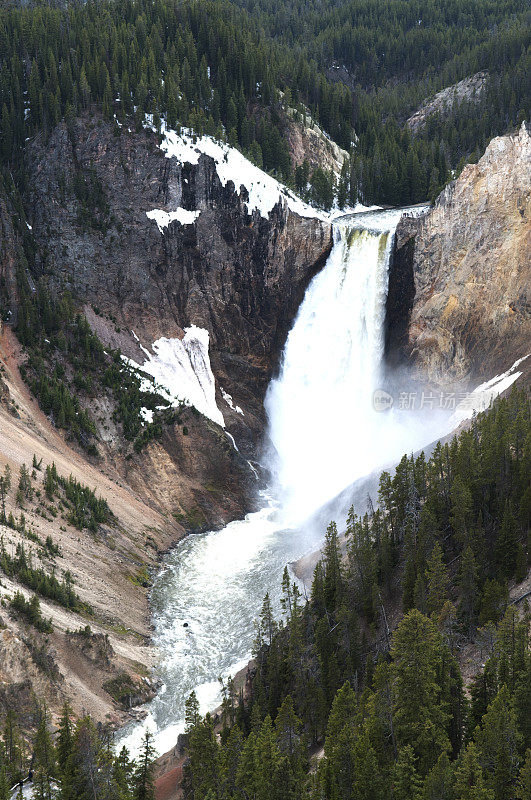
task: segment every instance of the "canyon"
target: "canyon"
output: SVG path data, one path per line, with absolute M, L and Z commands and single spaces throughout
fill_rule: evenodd
M 39 135 L 28 145 L 29 186 L 24 225 L 13 226 L 14 210 L 3 196 L 0 200 L 0 272 L 12 315 L 1 332 L 2 380 L 0 467 L 9 464 L 15 477 L 23 463 L 31 466 L 33 455 L 96 489 L 106 498 L 118 522 L 92 535 L 78 530 L 35 505 L 24 512 L 41 538 L 51 534 L 61 547 L 56 568 L 72 572 L 77 593 L 94 611 L 87 620 L 43 600 L 42 607 L 55 626 L 47 644 L 59 671 L 50 679 L 35 665 L 22 623 L 3 613 L 2 646 L 11 656 L 2 660 L 0 703 L 23 702 L 30 716 L 32 690 L 46 698 L 54 714 L 67 697 L 78 713 L 88 709 L 97 720 L 121 724 L 133 714 L 127 706 L 152 698 L 156 687 L 149 679 L 155 656 L 149 645 L 148 584 L 138 577 L 155 569 L 160 555 L 188 533 L 217 529 L 259 507 L 255 489 L 266 481 L 259 468 L 265 428 L 264 399 L 271 378 L 277 374 L 285 341 L 312 278 L 321 271 L 333 246 L 331 224 L 325 215 L 293 210 L 280 194 L 267 215 L 249 207 L 252 193 L 235 178 L 223 183 L 216 160 L 200 151 L 196 164 L 168 156 L 160 146 L 164 138 L 149 128 L 134 131 L 87 113 L 73 123 L 58 125 L 47 139 Z M 385 356 L 390 367 L 411 370 L 412 377 L 442 388 L 449 378 L 466 388 L 503 372 L 525 354 L 530 338 L 529 306 L 530 204 L 529 170 L 531 147 L 526 126 L 516 133 L 493 140 L 477 165 L 468 165 L 422 218 L 404 218 L 398 225 L 391 261 L 386 309 Z M 45 279 L 55 291 L 68 291 L 80 301 L 88 321 L 105 346 L 140 364 L 162 338 L 182 340 L 193 325 L 208 332 L 210 364 L 215 381 L 215 400 L 226 429 L 204 415 L 187 414 L 185 435 L 180 425 L 166 426 L 162 437 L 136 453 L 123 436 L 106 401 L 95 403 L 99 458 L 92 458 L 63 436 L 41 412 L 18 373 L 25 357 L 10 326 L 17 316 L 17 266 L 21 236 L 31 236 L 34 260 L 27 268 L 30 277 Z M 161 227 L 147 215 L 155 209 L 170 215 L 179 209 L 190 214 Z M 5 529 L 6 543 L 14 549 L 19 534 Z M 91 630 L 88 642 L 78 633 L 87 623 Z M 9 597 L 16 585 L 2 579 Z M 86 186 L 99 201 L 87 202 Z M 7 509 L 16 509 L 12 490 Z

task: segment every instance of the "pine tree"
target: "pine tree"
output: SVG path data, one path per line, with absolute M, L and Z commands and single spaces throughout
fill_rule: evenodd
M 277 744 L 281 752 L 287 755 L 293 771 L 298 774 L 302 765 L 301 733 L 302 725 L 301 721 L 295 713 L 293 702 L 291 695 L 287 695 L 284 699 L 275 720 L 275 728 Z
M 418 763 L 419 772 L 423 776 L 433 766 L 440 754 L 448 748 L 449 742 L 446 731 L 448 712 L 442 700 L 438 682 L 438 667 L 441 656 L 441 640 L 432 622 L 416 610 L 412 610 L 402 620 L 394 636 L 391 652 L 393 663 L 392 669 L 394 680 L 393 692 L 394 698 L 393 713 L 398 746 L 411 746 Z
M 472 519 L 472 497 L 469 489 L 459 474 L 455 479 L 451 487 L 451 512 L 450 521 L 452 526 L 459 541 L 464 545 L 469 544 L 470 530 Z
M 198 725 L 201 719 L 199 711 L 199 703 L 195 691 L 192 691 L 185 702 L 185 729 L 187 733 L 190 733 L 196 725 Z
M 228 798 L 235 795 L 237 783 L 237 777 L 242 757 L 242 753 L 244 745 L 244 738 L 241 730 L 237 725 L 233 725 L 230 730 L 230 733 L 221 753 L 221 764 L 220 768 L 221 788 L 221 795 Z
M 523 746 L 526 750 L 531 748 L 531 655 L 528 644 L 524 669 L 520 672 L 515 683 L 514 696 L 514 703 L 518 729 L 523 739 Z
M 386 800 L 387 793 L 380 766 L 374 749 L 367 734 L 364 733 L 355 737 L 353 749 L 352 797 L 358 800 Z
M 2 763 L 0 766 L 0 800 L 10 800 L 11 795 L 9 782 L 8 781 L 7 773 L 5 765 Z
M 518 536 L 516 519 L 510 502 L 507 502 L 504 511 L 500 529 L 496 540 L 494 554 L 495 560 L 499 568 L 500 573 L 507 579 L 513 576 L 516 566 L 518 551 Z
M 469 636 L 472 635 L 476 613 L 476 608 L 478 595 L 477 586 L 477 567 L 472 549 L 469 544 L 463 551 L 459 572 L 459 587 L 460 593 L 459 608 L 459 612 L 463 619 Z
M 108 120 L 112 119 L 113 113 L 113 96 L 110 78 L 107 68 L 105 66 L 105 85 L 103 94 L 102 107 L 102 111 L 104 118 Z
M 132 792 L 133 778 L 133 770 L 134 766 L 129 757 L 129 754 L 124 745 L 114 760 L 113 771 L 113 780 L 118 789 L 120 800 L 130 800 Z
M 1 119 L 1 125 L 0 154 L 1 159 L 5 162 L 8 162 L 11 158 L 13 146 L 13 134 L 11 126 L 11 118 L 6 104 L 2 104 Z
M 334 757 L 334 750 L 338 741 L 340 732 L 347 723 L 355 718 L 358 706 L 356 694 L 347 680 L 336 694 L 333 701 L 329 716 L 324 747 L 325 755 L 333 761 Z
M 255 758 L 256 736 L 256 731 L 252 729 L 245 741 L 238 766 L 236 777 L 236 785 L 240 793 L 245 797 L 256 798 L 256 781 Z
M 477 750 L 474 743 L 470 743 L 466 749 L 462 751 L 456 765 L 456 779 L 454 787 L 455 796 L 455 800 L 494 800 L 494 794 L 485 784 L 481 767 L 479 763 Z
M 326 529 L 325 540 L 323 551 L 324 575 L 324 596 L 327 608 L 332 614 L 338 606 L 343 592 L 343 578 L 337 528 L 336 523 L 332 521 Z
M 287 565 L 284 569 L 282 580 L 282 589 L 281 606 L 288 619 L 292 616 L 292 607 L 293 603 L 292 598 L 292 592 L 291 579 Z
M 528 800 L 531 796 L 531 749 L 528 748 L 526 752 L 526 757 L 521 770 L 520 770 L 518 782 L 516 788 L 516 800 Z
M 521 744 L 521 737 L 517 729 L 515 715 L 510 696 L 506 686 L 502 686 L 483 718 L 481 728 L 476 731 L 474 739 L 478 749 L 479 761 L 483 768 L 486 778 L 486 784 L 493 792 L 495 800 L 506 800 L 510 797 L 517 779 L 520 764 L 519 755 Z
M 427 578 L 427 610 L 430 615 L 436 615 L 440 612 L 448 598 L 449 582 L 449 578 L 444 561 L 443 550 L 437 541 L 427 562 L 426 580 Z
M 132 779 L 134 800 L 154 800 L 155 796 L 153 772 L 153 764 L 155 756 L 155 750 L 152 743 L 153 737 L 149 730 L 146 730 L 143 740 L 140 754 L 137 759 L 136 767 L 134 771 Z
M 399 750 L 398 757 L 394 766 L 392 778 L 392 794 L 393 800 L 420 800 L 421 781 L 416 768 L 416 758 L 413 749 L 409 744 Z
M 35 760 L 34 765 L 36 780 L 40 785 L 40 796 L 41 800 L 50 800 L 53 796 L 52 780 L 56 777 L 57 770 L 55 749 L 52 740 L 48 727 L 48 713 L 45 707 L 40 712 L 40 718 L 33 746 Z
M 481 722 L 482 718 L 486 712 L 488 707 L 495 697 L 497 693 L 497 679 L 496 672 L 493 660 L 489 659 L 485 665 L 484 669 L 477 673 L 472 679 L 470 686 L 470 711 L 469 715 L 470 731 L 470 736 L 472 736 L 474 730 Z
M 448 757 L 447 753 L 442 753 L 437 762 L 432 768 L 426 777 L 423 784 L 421 795 L 422 800 L 454 800 L 454 769 Z
M 257 736 L 254 751 L 254 760 L 256 800 L 270 800 L 277 795 L 278 788 L 277 771 L 281 759 L 271 719 L 268 715 L 264 721 Z
M 212 719 L 208 713 L 205 718 L 197 723 L 189 732 L 189 741 L 188 745 L 189 759 L 186 769 L 188 779 L 193 793 L 193 797 L 202 798 L 210 791 L 214 792 L 218 791 L 221 778 L 220 748 L 214 730 Z
M 260 614 L 260 631 L 263 643 L 264 641 L 270 648 L 274 636 L 278 629 L 278 625 L 275 620 L 269 593 L 266 593 L 262 606 Z
M 22 771 L 23 762 L 22 751 L 22 744 L 18 727 L 16 721 L 15 712 L 9 707 L 6 714 L 3 735 L 3 744 L 5 759 L 9 769 L 9 778 L 11 783 L 21 780 L 23 776 Z

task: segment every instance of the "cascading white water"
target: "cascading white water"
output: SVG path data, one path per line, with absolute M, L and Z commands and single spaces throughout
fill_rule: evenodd
M 389 258 L 394 230 L 402 212 L 395 211 L 347 217 L 335 223 L 335 244 L 324 268 L 311 282 L 286 343 L 280 376 L 271 383 L 266 402 L 272 441 L 278 454 L 275 460 L 277 488 L 264 496 L 264 509 L 217 532 L 190 536 L 170 553 L 152 591 L 155 638 L 161 657 L 158 670 L 165 687 L 150 705 L 148 720 L 119 741 L 136 751 L 145 725 L 155 731 L 155 743 L 160 752 L 170 748 L 184 725 L 184 703 L 191 690 L 196 689 L 204 713 L 219 701 L 218 676 L 231 674 L 250 657 L 254 635 L 253 620 L 257 618 L 266 591 L 278 611 L 281 576 L 285 565 L 319 546 L 324 531 L 301 522 L 358 477 L 432 440 L 434 428 L 420 427 L 403 412 L 380 414 L 373 407 L 373 393 L 381 378 Z
M 381 436 L 388 422 L 373 406 L 374 391 L 381 386 L 389 260 L 395 228 L 401 215 L 400 210 L 342 218 L 334 225 L 334 245 L 325 267 L 310 284 L 286 343 L 279 377 L 271 382 L 266 398 L 271 439 L 276 451 L 274 463 L 286 524 L 297 524 L 363 474 L 367 473 L 390 457 L 388 432 Z

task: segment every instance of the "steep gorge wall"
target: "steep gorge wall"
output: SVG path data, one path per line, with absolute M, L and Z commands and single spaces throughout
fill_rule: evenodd
M 257 458 L 264 427 L 263 396 L 307 284 L 326 258 L 331 246 L 331 226 L 316 218 L 302 218 L 278 202 L 267 218 L 246 212 L 247 191 L 229 182 L 223 187 L 212 158 L 202 154 L 196 165 L 165 157 L 156 134 L 150 130 L 132 131 L 89 115 L 56 128 L 48 138 L 40 136 L 28 146 L 29 186 L 26 209 L 36 245 L 34 273 L 44 275 L 58 290 L 70 290 L 85 306 L 86 317 L 103 341 L 141 364 L 152 343 L 160 337 L 182 337 L 184 328 L 194 325 L 209 331 L 210 358 L 216 381 L 216 402 L 244 457 L 228 457 L 229 440 L 202 416 L 185 439 L 177 428 L 126 461 L 116 455 L 118 440 L 109 419 L 101 435 L 108 440 L 107 456 L 141 495 L 179 514 L 199 507 L 204 525 L 219 523 L 241 513 L 256 481 L 244 458 Z M 162 230 L 145 213 L 157 208 L 172 211 L 179 207 L 201 213 L 191 225 L 174 221 Z M 223 501 L 201 490 L 201 484 L 215 487 Z M 221 388 L 233 398 L 233 407 L 226 401 Z
M 48 141 L 37 140 L 30 149 L 31 190 L 29 215 L 38 246 L 37 269 L 49 273 L 56 284 L 74 290 L 82 299 L 119 318 L 119 326 L 133 328 L 146 346 L 159 337 L 180 335 L 184 327 L 194 324 L 209 330 L 214 369 L 237 404 L 258 414 L 267 383 L 307 284 L 331 248 L 331 227 L 317 219 L 302 218 L 277 204 L 268 218 L 245 213 L 246 192 L 230 183 L 221 185 L 213 160 L 203 154 L 196 165 L 182 164 L 175 158 L 165 158 L 152 131 L 130 132 L 96 118 L 76 121 L 69 133 L 63 124 L 54 131 Z M 95 213 L 105 230 L 96 230 L 75 191 L 81 180 L 98 187 L 108 206 L 105 214 Z M 173 222 L 161 233 L 153 220 L 146 218 L 146 212 L 155 208 L 172 210 L 179 206 L 202 212 L 192 225 Z M 139 352 L 131 336 L 122 342 L 122 351 L 134 358 Z M 80 225 L 80 213 L 90 220 Z
M 412 365 L 415 373 L 435 382 L 487 379 L 503 372 L 531 349 L 531 304 L 529 298 L 531 270 L 531 140 L 525 124 L 514 134 L 493 139 L 477 164 L 466 166 L 458 179 L 447 186 L 429 213 L 418 219 L 403 218 L 397 229 L 395 251 L 390 277 L 386 350 L 390 364 Z

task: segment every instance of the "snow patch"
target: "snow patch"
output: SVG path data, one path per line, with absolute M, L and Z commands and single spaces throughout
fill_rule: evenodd
M 143 406 L 140 410 L 140 415 L 143 420 L 149 424 L 153 423 L 153 418 L 154 414 L 153 410 L 148 409 L 144 407 Z
M 225 431 L 227 437 L 228 437 L 234 448 L 238 453 L 240 452 L 238 447 L 233 436 L 227 431 Z
M 183 225 L 193 224 L 202 211 L 196 210 L 192 211 L 179 207 L 174 211 L 168 212 L 162 209 L 156 209 L 146 212 L 146 216 L 150 219 L 156 222 L 160 232 L 164 234 L 164 230 L 171 222 L 176 221 Z
M 259 480 L 259 476 L 257 471 L 256 469 L 250 460 L 247 460 L 247 463 L 254 476 L 257 481 Z
M 220 391 L 224 400 L 229 406 L 233 410 L 240 415 L 244 416 L 244 412 L 242 410 L 240 406 L 235 406 L 231 395 L 225 391 L 221 386 Z
M 463 401 L 458 404 L 454 413 L 450 421 L 456 426 L 466 419 L 471 418 L 474 413 L 479 413 L 488 409 L 494 399 L 508 388 L 521 376 L 522 372 L 515 369 L 527 358 L 531 355 L 529 354 L 517 360 L 505 373 L 491 379 L 475 388 Z
M 216 404 L 215 395 L 215 380 L 211 369 L 209 357 L 209 334 L 206 330 L 193 325 L 185 329 L 184 339 L 162 337 L 152 344 L 153 354 L 142 348 L 147 357 L 142 365 L 122 355 L 123 360 L 139 373 L 141 378 L 141 390 L 159 393 L 172 405 L 176 406 L 181 402 L 194 407 L 201 413 L 221 426 L 225 427 L 223 416 Z M 147 378 L 142 378 L 142 372 L 154 378 L 155 385 Z
M 215 162 L 218 176 L 223 186 L 232 180 L 237 192 L 241 193 L 242 186 L 246 189 L 249 196 L 247 207 L 249 215 L 257 210 L 261 216 L 267 219 L 270 212 L 279 201 L 287 205 L 289 209 L 303 217 L 311 217 L 328 220 L 328 215 L 306 204 L 290 190 L 275 179 L 253 164 L 239 151 L 206 135 L 195 137 L 190 130 L 183 128 L 181 133 L 166 127 L 164 121 L 161 126 L 162 140 L 160 148 L 168 158 L 175 158 L 182 163 L 198 164 L 200 156 L 204 154 L 211 157 Z M 147 127 L 156 130 L 149 115 L 147 115 Z

